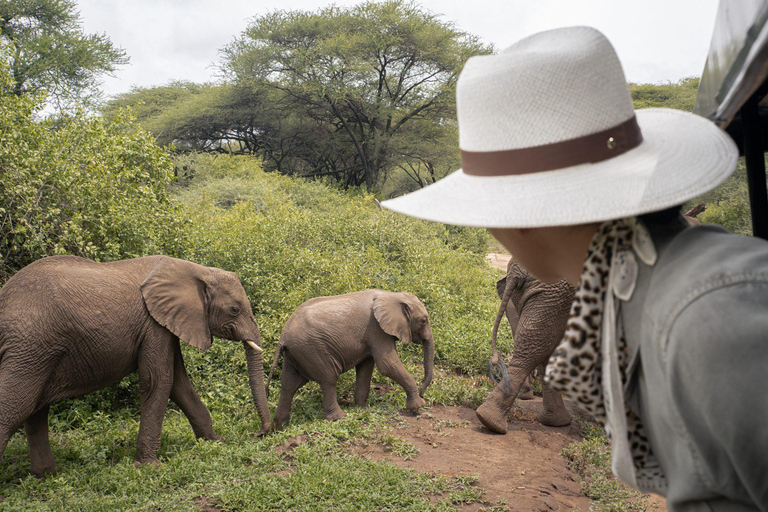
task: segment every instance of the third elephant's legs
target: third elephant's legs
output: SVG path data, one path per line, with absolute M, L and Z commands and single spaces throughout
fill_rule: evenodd
M 508 412 L 513 406 L 521 385 L 526 378 L 530 375 L 531 368 L 515 366 L 515 362 L 513 357 L 512 365 L 508 369 L 510 378 L 509 383 L 502 381 L 497 385 L 483 404 L 477 409 L 476 413 L 481 422 L 488 428 L 495 432 L 505 434 L 507 431 L 507 422 L 506 417 Z
M 55 355 L 46 352 L 13 354 L 19 364 L 11 364 L 12 359 L 7 352 L 0 363 L 0 455 L 1 457 L 11 436 L 27 421 L 31 421 L 33 442 L 29 443 L 32 473 L 40 477 L 47 471 L 55 468 L 47 434 L 47 408 L 38 406 L 49 378 L 51 369 L 55 366 L 57 359 Z M 40 362 L 40 365 L 24 364 L 32 361 Z M 45 420 L 44 435 L 41 424 Z M 31 431 L 27 430 L 28 439 Z M 35 415 L 36 409 L 41 409 Z
M 543 410 L 539 417 L 539 421 L 543 424 L 549 426 L 564 426 L 570 424 L 571 420 L 571 416 L 566 407 L 560 394 L 549 386 L 543 377 L 545 374 L 545 365 L 539 366 L 539 375 L 542 375 L 541 379 L 543 402 Z
M 323 399 L 323 415 L 326 420 L 335 421 L 343 418 L 347 415 L 341 408 L 338 403 L 337 392 L 337 378 L 330 378 L 320 383 L 322 389 Z

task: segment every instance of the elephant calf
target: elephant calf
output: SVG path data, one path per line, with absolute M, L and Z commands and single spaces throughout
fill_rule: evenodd
M 524 383 L 537 367 L 542 378 L 543 412 L 538 418 L 542 424 L 550 426 L 563 426 L 570 423 L 571 417 L 558 393 L 550 388 L 543 380 L 544 367 L 552 353 L 562 340 L 575 291 L 564 279 L 549 285 L 537 280 L 512 258 L 508 265 L 506 276 L 497 282 L 497 292 L 502 300 L 494 327 L 494 341 L 499 324 L 505 311 L 513 333 L 514 349 L 509 366 L 509 382 L 501 381 L 488 398 L 476 411 L 477 416 L 486 427 L 495 432 L 504 434 L 508 431 L 506 417 Z
M 18 272 L 0 290 L 0 457 L 11 435 L 23 424 L 27 435 L 32 472 L 39 477 L 56 469 L 48 438 L 48 405 L 57 400 L 85 394 L 112 384 L 138 368 L 141 405 L 136 457 L 138 463 L 153 462 L 160 443 L 161 428 L 169 397 L 175 402 L 188 418 L 197 437 L 216 440 L 209 413 L 191 385 L 183 363 L 179 338 L 203 351 L 211 345 L 212 335 L 244 342 L 252 393 L 262 421 L 262 432 L 269 429 L 269 412 L 264 384 L 259 331 L 244 290 L 235 274 L 164 256 L 153 256 L 100 264 L 75 256 L 55 256 L 36 261 Z
M 424 406 L 423 393 L 432 380 L 434 360 L 434 340 L 426 309 L 415 295 L 377 290 L 368 290 L 341 295 L 315 298 L 302 304 L 289 318 L 283 330 L 270 374 L 270 381 L 280 353 L 285 352 L 279 401 L 273 420 L 273 429 L 280 429 L 288 421 L 293 397 L 297 390 L 310 380 L 318 382 L 322 387 L 324 419 L 337 420 L 345 416 L 337 401 L 336 383 L 339 376 L 354 367 L 356 371 L 355 404 L 365 408 L 374 366 L 384 375 L 396 381 L 407 393 L 407 409 L 414 410 Z M 396 338 L 408 343 L 413 341 L 422 342 L 424 349 L 424 380 L 420 388 L 404 367 L 396 351 Z

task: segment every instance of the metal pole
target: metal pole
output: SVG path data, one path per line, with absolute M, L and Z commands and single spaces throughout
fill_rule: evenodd
M 762 141 L 762 135 L 761 122 L 758 110 L 758 105 L 762 96 L 754 93 L 741 109 L 741 115 L 743 127 L 743 133 L 744 153 L 746 165 L 753 230 L 753 235 L 768 241 L 768 192 L 766 184 L 765 156 Z

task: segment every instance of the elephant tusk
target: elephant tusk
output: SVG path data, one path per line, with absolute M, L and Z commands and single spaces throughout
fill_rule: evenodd
M 246 343 L 259 352 L 263 352 L 263 349 L 260 347 L 254 342 L 250 340 L 247 340 Z

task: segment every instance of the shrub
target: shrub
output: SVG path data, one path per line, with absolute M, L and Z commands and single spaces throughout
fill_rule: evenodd
M 370 195 L 349 196 L 318 183 L 301 181 L 263 172 L 255 159 L 248 157 L 198 155 L 184 157 L 176 164 L 191 170 L 194 177 L 187 186 L 178 188 L 178 197 L 186 204 L 190 220 L 188 257 L 196 262 L 237 272 L 252 302 L 267 348 L 273 348 L 288 317 L 301 303 L 315 296 L 333 295 L 371 288 L 411 292 L 418 296 L 428 309 L 436 340 L 437 359 L 464 373 L 484 372 L 490 352 L 490 332 L 498 301 L 494 283 L 499 274 L 482 260 L 488 236 L 468 229 L 450 229 L 440 224 L 424 222 L 377 208 Z M 404 352 L 421 355 L 421 348 L 402 347 Z
M 39 258 L 55 254 L 73 254 L 103 261 L 156 253 L 176 254 L 183 245 L 183 234 L 179 210 L 165 186 L 172 180 L 172 162 L 164 150 L 156 146 L 151 136 L 138 128 L 130 115 L 121 113 L 109 121 L 81 114 L 51 122 L 33 120 L 38 103 L 31 98 L 18 98 L 10 94 L 0 94 L 0 256 L 0 285 L 16 271 Z

